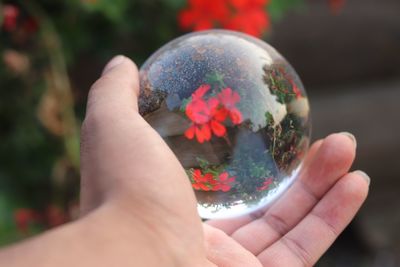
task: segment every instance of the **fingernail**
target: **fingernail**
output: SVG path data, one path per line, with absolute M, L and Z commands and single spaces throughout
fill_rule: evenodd
M 103 74 L 107 73 L 110 70 L 123 62 L 125 58 L 125 56 L 121 55 L 120 55 L 113 57 L 106 65 L 102 73 Z
M 348 132 L 341 132 L 340 134 L 344 135 L 351 139 L 355 146 L 356 147 L 357 147 L 357 143 L 356 139 L 354 135 Z
M 356 170 L 358 171 L 354 171 L 353 173 L 359 175 L 364 178 L 368 185 L 369 185 L 371 180 L 369 176 L 364 172 L 360 170 Z

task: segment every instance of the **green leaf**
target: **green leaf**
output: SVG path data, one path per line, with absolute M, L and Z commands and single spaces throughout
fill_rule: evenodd
M 201 169 L 205 169 L 209 167 L 210 163 L 206 160 L 199 157 L 196 158 L 196 159 L 198 162 Z
M 129 4 L 127 0 L 116 0 L 112 1 L 106 0 L 94 0 L 90 1 L 82 1 L 84 7 L 90 12 L 96 12 L 101 13 L 106 17 L 113 22 L 121 22 L 125 16 L 125 10 L 127 10 L 128 4 Z
M 225 86 L 224 79 L 224 75 L 217 72 L 212 72 L 214 73 L 208 74 L 206 75 L 205 79 L 206 83 L 210 84 L 214 84 L 218 86 L 224 87 Z
M 171 7 L 176 9 L 179 8 L 184 7 L 186 3 L 186 1 L 184 0 L 164 0 L 165 3 Z
M 180 110 L 181 112 L 185 112 L 186 110 L 187 105 L 191 102 L 192 98 L 190 96 L 189 98 L 183 99 L 181 103 Z
M 272 20 L 275 21 L 279 20 L 283 17 L 285 13 L 292 9 L 297 9 L 297 10 L 302 8 L 306 5 L 305 4 L 304 0 L 272 0 L 270 4 L 267 6 L 267 10 L 270 15 Z

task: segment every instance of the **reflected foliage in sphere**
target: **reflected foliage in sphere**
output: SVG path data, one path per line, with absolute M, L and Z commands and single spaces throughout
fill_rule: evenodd
M 196 195 L 199 213 L 202 218 L 225 218 L 245 214 L 266 207 L 289 187 L 296 178 L 309 144 L 310 129 L 309 106 L 306 94 L 298 76 L 288 62 L 273 48 L 264 42 L 244 34 L 220 30 L 214 30 L 189 34 L 174 40 L 162 47 L 147 60 L 140 70 L 141 94 L 139 100 L 139 111 L 149 123 L 162 137 L 173 151 L 185 169 Z

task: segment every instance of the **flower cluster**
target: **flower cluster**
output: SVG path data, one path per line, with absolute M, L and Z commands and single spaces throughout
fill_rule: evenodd
M 281 103 L 287 103 L 295 99 L 299 99 L 303 97 L 302 92 L 300 88 L 294 78 L 289 69 L 288 71 L 285 67 L 279 66 L 272 67 L 264 66 L 263 69 L 264 73 L 263 78 L 265 83 L 267 84 L 271 91 L 271 93 L 277 96 L 277 101 Z
M 270 0 L 216 0 L 212 1 L 196 0 L 189 0 L 188 7 L 180 12 L 178 16 L 178 20 L 181 28 L 185 30 L 194 30 L 196 31 L 208 29 L 215 27 L 220 27 L 233 30 L 241 31 L 254 36 L 259 37 L 270 27 L 270 20 L 265 8 L 269 1 Z
M 197 141 L 200 143 L 211 140 L 212 134 L 216 136 L 221 137 L 226 134 L 226 128 L 223 123 L 228 116 L 234 125 L 240 124 L 242 121 L 242 114 L 235 105 L 240 101 L 240 95 L 232 90 L 231 88 L 225 88 L 216 96 L 205 99 L 204 97 L 211 87 L 212 86 L 206 84 L 200 86 L 192 95 L 191 101 L 187 105 L 185 109 L 185 113 L 192 123 L 190 127 L 186 130 L 184 134 L 188 139 L 192 139 L 196 136 Z
M 200 169 L 195 169 L 192 176 L 193 180 L 192 182 L 192 186 L 195 190 L 210 191 L 221 191 L 226 192 L 232 189 L 232 183 L 234 183 L 236 178 L 237 177 L 230 177 L 228 172 L 225 171 L 218 175 L 213 175 L 212 173 L 208 173 L 202 174 Z
M 19 231 L 24 234 L 29 234 L 29 226 L 32 224 L 39 224 L 46 227 L 50 228 L 58 226 L 68 221 L 68 215 L 61 209 L 57 206 L 53 205 L 49 205 L 44 211 L 40 212 L 36 211 L 32 209 L 24 208 L 17 209 L 14 213 L 14 220 Z

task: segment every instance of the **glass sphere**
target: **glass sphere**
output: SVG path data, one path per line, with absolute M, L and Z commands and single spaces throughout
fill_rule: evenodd
M 309 144 L 310 130 L 309 105 L 307 97 L 299 77 L 287 61 L 272 47 L 259 39 L 240 33 L 222 30 L 212 30 L 189 34 L 176 39 L 163 46 L 145 62 L 140 71 L 140 86 L 139 111 L 149 124 L 159 133 L 175 154 L 185 169 L 196 196 L 200 216 L 204 218 L 226 218 L 242 215 L 266 207 L 287 190 L 296 178 Z

